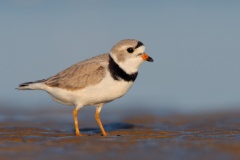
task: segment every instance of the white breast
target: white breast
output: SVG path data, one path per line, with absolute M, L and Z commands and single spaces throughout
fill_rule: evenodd
M 100 83 L 95 85 L 89 86 L 83 89 L 79 90 L 72 91 L 54 87 L 54 88 L 50 87 L 46 87 L 46 91 L 51 95 L 55 101 L 68 105 L 94 105 L 100 103 L 105 103 L 113 100 L 118 98 L 122 96 L 129 90 L 133 83 L 134 82 L 118 81 L 114 80 L 110 75 L 108 72 Z

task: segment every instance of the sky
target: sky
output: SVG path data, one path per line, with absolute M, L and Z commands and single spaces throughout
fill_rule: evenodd
M 127 95 L 116 101 L 107 105 L 110 106 L 141 107 L 156 109 L 183 111 L 202 111 L 240 108 L 240 76 L 239 72 L 240 66 L 240 0 L 203 0 L 179 1 L 175 0 L 169 1 L 165 0 L 139 1 L 112 1 L 108 0 L 96 1 L 88 0 L 84 1 L 70 0 L 66 1 L 62 0 L 1 0 L 0 5 L 0 72 L 1 78 L 0 89 L 0 103 L 8 105 L 22 107 L 32 107 L 38 105 L 60 105 L 52 101 L 44 91 L 21 91 L 15 90 L 19 83 L 47 78 L 68 67 L 73 64 L 99 54 L 109 52 L 112 46 L 120 40 L 128 38 L 138 39 L 145 44 L 147 53 L 154 59 L 154 63 L 145 63 L 141 66 L 137 80 Z

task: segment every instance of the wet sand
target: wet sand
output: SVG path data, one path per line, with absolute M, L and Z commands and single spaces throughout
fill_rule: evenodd
M 112 110 L 104 109 L 101 118 L 108 135 L 107 137 L 101 136 L 100 131 L 94 119 L 94 109 L 85 109 L 79 112 L 80 131 L 86 136 L 79 137 L 75 137 L 72 117 L 71 112 L 72 108 L 54 107 L 27 110 L 27 109 L 16 110 L 2 106 L 0 116 L 0 159 L 63 159 L 136 159 L 140 160 L 147 159 L 216 159 L 224 160 L 235 159 L 240 159 L 240 111 L 236 112 L 189 114 L 162 114 L 139 111 L 135 112 L 131 110 L 117 108 L 116 110 Z

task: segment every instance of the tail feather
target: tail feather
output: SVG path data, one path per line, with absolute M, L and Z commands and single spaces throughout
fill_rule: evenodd
M 40 89 L 38 86 L 40 85 L 32 85 L 34 84 L 38 84 L 46 81 L 46 79 L 41 79 L 43 80 L 39 80 L 31 82 L 26 82 L 19 84 L 18 88 L 15 89 L 21 90 L 25 90 L 36 89 Z

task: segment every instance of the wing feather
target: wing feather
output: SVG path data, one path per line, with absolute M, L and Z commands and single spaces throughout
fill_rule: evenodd
M 76 90 L 81 89 L 87 86 L 96 84 L 100 82 L 104 77 L 106 73 L 109 59 L 109 54 L 104 54 L 100 55 L 76 64 L 68 68 L 49 78 L 45 81 L 45 84 L 52 87 L 56 87 L 63 88 L 69 90 Z

